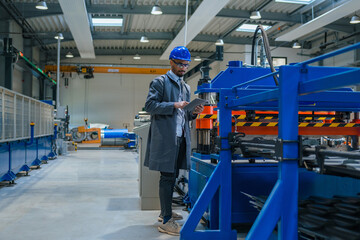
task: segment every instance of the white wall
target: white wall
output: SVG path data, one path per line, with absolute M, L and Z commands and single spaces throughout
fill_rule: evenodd
M 349 67 L 353 67 L 353 65 L 355 58 L 355 52 L 353 51 L 351 51 L 331 58 L 325 59 L 323 63 L 324 66 L 330 66 Z
M 39 80 L 35 77 L 33 77 L 32 82 L 32 97 L 38 99 L 40 98 L 39 94 L 40 86 Z M 33 63 L 38 64 L 40 61 L 40 52 L 39 47 L 33 47 L 32 52 L 33 54 L 32 59 Z
M 69 105 L 70 121 L 71 125 L 77 126 L 84 125 L 84 118 L 88 117 L 89 123 L 103 123 L 108 124 L 113 128 L 124 128 L 124 124 L 129 125 L 129 129 L 132 130 L 134 117 L 144 106 L 150 83 L 156 75 L 104 74 L 94 74 L 94 79 L 84 79 L 82 75 L 73 74 L 69 81 L 69 87 L 64 87 L 64 78 L 60 82 L 60 101 L 61 105 Z M 85 94 L 86 90 L 88 99 L 85 103 Z M 86 88 L 86 81 L 88 85 Z
M 338 40 L 347 36 L 348 34 L 343 33 L 339 33 L 339 35 L 338 36 L 332 35 L 328 36 L 327 42 L 329 43 L 333 43 L 333 44 L 328 45 L 326 49 L 322 51 L 320 50 L 320 46 L 324 44 L 324 39 L 321 39 L 312 43 L 312 47 L 311 52 L 312 54 L 321 55 L 331 52 L 344 47 L 348 45 L 349 44 L 348 40 L 344 40 L 340 41 Z M 353 67 L 354 65 L 353 64 L 355 60 L 356 62 L 355 55 L 355 51 L 351 51 L 324 60 L 323 62 L 323 66 L 328 66 L 349 67 Z
M 22 83 L 23 77 L 23 69 L 17 65 L 14 65 L 13 74 L 12 90 L 18 92 L 18 93 L 22 93 L 23 87 L 23 81 Z
M 9 37 L 12 38 L 12 43 L 14 47 L 21 51 L 23 51 L 23 45 L 22 30 L 20 26 L 14 21 L 10 21 L 9 26 L 9 32 L 13 33 L 15 34 L 10 34 Z

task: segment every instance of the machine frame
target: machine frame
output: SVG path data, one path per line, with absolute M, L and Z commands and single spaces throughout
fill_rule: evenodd
M 232 155 L 228 137 L 232 130 L 232 110 L 246 109 L 251 110 L 279 110 L 278 138 L 282 145 L 282 151 L 279 158 L 278 179 L 261 211 L 255 221 L 246 238 L 259 240 L 268 239 L 272 233 L 276 225 L 278 225 L 278 239 L 298 239 L 298 179 L 299 145 L 298 114 L 299 110 L 324 111 L 360 111 L 360 92 L 352 92 L 339 90 L 327 91 L 360 83 L 360 69 L 354 68 L 324 67 L 314 67 L 309 64 L 359 48 L 360 43 L 293 65 L 281 66 L 277 72 L 265 74 L 250 81 L 231 87 L 227 86 L 223 88 L 213 88 L 201 89 L 202 92 L 219 92 L 218 108 L 220 127 L 219 135 L 221 142 L 219 160 L 217 165 L 192 209 L 189 216 L 180 233 L 180 239 L 236 239 L 236 231 L 231 229 L 231 204 L 232 174 L 231 167 Z M 219 192 L 219 229 L 214 229 L 199 231 L 194 231 L 200 220 L 217 191 Z M 279 73 L 280 79 L 280 86 L 261 87 L 250 88 L 251 84 L 272 76 Z M 218 75 L 225 74 L 226 70 Z

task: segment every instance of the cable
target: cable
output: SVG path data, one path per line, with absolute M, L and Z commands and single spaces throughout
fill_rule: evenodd
M 273 65 L 270 49 L 270 46 L 267 34 L 262 25 L 258 25 L 254 33 L 253 39 L 252 42 L 252 50 L 251 61 L 251 65 L 255 65 L 255 61 L 257 61 L 254 59 L 255 51 L 255 47 L 256 37 L 259 30 L 261 30 L 264 46 L 266 57 L 269 63 L 271 71 L 274 72 L 276 71 Z M 276 75 L 273 75 L 274 81 L 277 87 L 279 84 L 279 83 Z

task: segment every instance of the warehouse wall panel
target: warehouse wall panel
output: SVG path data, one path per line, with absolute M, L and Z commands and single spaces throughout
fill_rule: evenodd
M 22 68 L 16 66 L 13 71 L 13 77 L 12 90 L 18 92 L 18 93 L 22 93 L 23 87 L 23 81 L 22 83 L 23 75 L 23 69 L 20 69 Z
M 127 127 L 132 131 L 134 117 L 144 106 L 146 98 L 148 92 L 149 84 L 156 75 L 140 75 L 118 74 L 94 74 L 94 79 L 84 79 L 83 75 L 79 75 L 73 74 L 69 81 L 69 85 L 65 88 L 63 77 L 60 82 L 60 101 L 61 105 L 68 105 L 71 118 L 71 126 L 79 126 L 84 125 L 84 118 L 88 117 L 89 123 L 103 123 L 108 124 L 114 128 L 122 128 Z

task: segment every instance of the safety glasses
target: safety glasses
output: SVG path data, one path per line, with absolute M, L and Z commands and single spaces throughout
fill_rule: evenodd
M 188 68 L 189 66 L 189 64 L 187 64 L 179 63 L 175 61 L 172 59 L 171 61 L 176 64 L 179 68 Z

